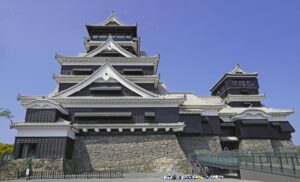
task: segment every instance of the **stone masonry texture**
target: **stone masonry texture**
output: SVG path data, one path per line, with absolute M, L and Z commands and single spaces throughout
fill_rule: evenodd
M 178 139 L 180 145 L 184 152 L 188 157 L 193 154 L 202 153 L 216 153 L 221 152 L 222 149 L 221 148 L 220 141 L 218 136 L 179 136 Z
M 110 169 L 121 169 L 127 172 L 169 172 L 173 171 L 186 173 L 191 171 L 191 167 L 184 153 L 181 149 L 176 136 L 171 134 L 167 135 L 162 135 L 159 134 L 155 135 L 114 135 L 92 136 L 81 136 L 76 138 L 76 140 L 73 155 L 73 167 L 78 169 L 82 168 L 87 169 L 101 170 Z
M 239 150 L 242 151 L 249 151 L 256 152 L 267 151 L 272 152 L 273 150 L 272 146 L 271 141 L 270 139 L 244 139 L 240 141 L 239 146 Z
M 292 141 L 293 140 L 271 140 L 272 146 L 274 150 L 274 151 L 279 152 L 290 152 L 294 151 L 296 147 L 295 146 Z

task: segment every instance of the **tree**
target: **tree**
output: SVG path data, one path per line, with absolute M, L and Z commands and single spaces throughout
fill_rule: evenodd
M 9 144 L 4 144 L 0 143 L 0 159 L 2 159 L 5 155 L 9 155 L 13 153 L 13 145 Z
M 7 154 L 12 154 L 13 150 L 13 145 L 9 144 L 4 144 L 0 143 L 0 159 Z M 0 118 L 3 118 L 11 120 L 13 117 L 13 116 L 10 110 L 8 109 L 0 108 Z
M 0 118 L 3 118 L 11 120 L 13 117 L 13 116 L 10 110 L 8 109 L 0 108 Z

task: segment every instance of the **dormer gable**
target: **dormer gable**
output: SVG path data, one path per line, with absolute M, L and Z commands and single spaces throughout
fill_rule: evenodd
M 54 95 L 52 96 L 55 97 L 68 97 L 77 92 L 87 87 L 99 79 L 103 79 L 105 81 L 110 81 L 108 80 L 113 79 L 115 80 L 123 86 L 130 90 L 131 91 L 142 97 L 149 98 L 153 97 L 157 97 L 157 95 L 133 83 L 127 79 L 123 76 L 116 70 L 110 65 L 106 63 L 88 77 L 82 81 L 73 86 Z M 101 88 L 96 88 L 99 89 Z
M 95 57 L 101 53 L 105 51 L 115 51 L 120 54 L 124 56 L 125 57 L 136 57 L 135 55 L 129 52 L 120 46 L 113 40 L 112 35 L 109 35 L 107 40 L 101 45 L 95 49 L 83 56 L 86 57 Z

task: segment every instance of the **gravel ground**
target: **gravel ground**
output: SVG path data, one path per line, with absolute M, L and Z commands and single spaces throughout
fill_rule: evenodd
M 189 181 L 193 182 L 197 181 L 210 182 L 258 182 L 256 181 L 243 180 L 235 179 L 205 179 L 199 180 L 201 179 L 189 180 L 164 180 L 157 178 L 124 178 L 120 179 L 42 179 L 24 180 L 13 180 L 8 182 L 31 182 L 29 181 L 36 182 L 155 182 L 180 181 L 184 181 L 188 182 Z
M 184 181 L 188 182 L 189 181 L 194 182 L 198 181 L 209 182 L 259 182 L 257 181 L 253 181 L 236 179 L 232 178 L 222 179 L 205 179 L 199 180 L 201 179 L 183 180 L 165 180 L 161 179 L 162 176 L 167 174 L 153 173 L 135 173 L 131 174 L 126 173 L 128 174 L 124 174 L 124 178 L 106 179 L 38 179 L 24 180 L 26 179 L 13 180 L 7 181 L 10 182 L 31 182 L 29 181 L 36 182 L 157 182 L 180 181 Z M 179 175 L 181 174 L 177 174 L 175 175 Z

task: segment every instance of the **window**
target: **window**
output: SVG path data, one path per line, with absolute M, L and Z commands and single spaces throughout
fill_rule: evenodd
M 238 86 L 238 84 L 237 80 L 232 80 L 232 85 L 234 86 Z
M 240 93 L 243 95 L 248 95 L 249 93 L 249 91 L 245 89 L 241 89 L 243 90 L 240 90 Z
M 132 38 L 131 35 L 126 35 L 125 38 L 127 39 L 131 39 Z
M 155 112 L 145 112 L 144 114 L 145 118 L 145 122 L 146 122 L 150 123 L 155 122 Z
M 105 86 L 102 86 L 98 87 L 91 87 L 90 90 L 90 94 L 94 96 L 117 96 L 122 95 L 122 88 L 119 86 L 108 86 L 110 87 Z
M 252 80 L 232 80 L 232 86 L 235 87 L 244 87 L 251 88 L 255 87 L 254 81 Z
M 103 40 L 101 39 L 107 39 L 109 37 L 106 35 L 99 35 L 99 39 Z
M 76 75 L 89 75 L 93 73 L 93 70 L 89 68 L 76 68 L 72 69 L 73 74 Z
M 244 107 L 248 107 L 252 106 L 252 103 L 248 102 L 243 102 L 242 105 Z
M 93 34 L 95 35 L 92 35 L 92 39 L 98 39 L 98 35 L 97 34 Z
M 123 74 L 126 75 L 144 75 L 143 69 L 123 69 Z

